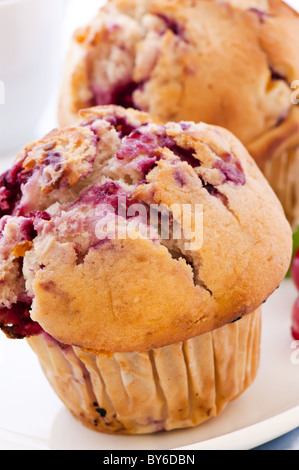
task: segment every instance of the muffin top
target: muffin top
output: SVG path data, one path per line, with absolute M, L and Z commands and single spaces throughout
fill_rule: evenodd
M 0 177 L 0 224 L 2 232 L 0 243 L 0 323 L 7 334 L 13 337 L 31 336 L 43 330 L 62 343 L 74 345 L 93 351 L 122 352 L 152 349 L 191 338 L 227 324 L 257 309 L 279 285 L 288 270 L 292 249 L 292 234 L 280 204 L 253 160 L 240 142 L 229 131 L 202 123 L 187 122 L 160 124 L 145 113 L 115 106 L 103 106 L 79 112 L 77 123 L 71 127 L 53 130 L 41 140 L 31 143 L 19 153 L 12 168 Z
M 110 0 L 89 25 L 75 32 L 67 61 L 62 88 L 59 113 L 61 125 L 69 124 L 78 110 L 89 106 L 113 104 L 134 108 L 148 112 L 163 122 L 189 120 L 197 122 L 201 121 L 227 128 L 239 138 L 259 164 L 299 145 L 299 107 L 291 103 L 291 95 L 296 92 L 292 87 L 293 82 L 299 78 L 299 15 L 280 0 L 134 0 Z

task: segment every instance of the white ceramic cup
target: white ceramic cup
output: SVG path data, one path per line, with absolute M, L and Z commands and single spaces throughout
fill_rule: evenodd
M 65 0 L 0 0 L 0 156 L 6 156 L 17 151 L 31 140 L 35 139 L 39 121 L 58 83 L 61 66 L 62 38 Z

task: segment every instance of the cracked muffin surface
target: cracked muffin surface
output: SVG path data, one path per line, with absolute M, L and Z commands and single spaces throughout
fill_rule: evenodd
M 125 352 L 147 350 L 186 340 L 218 328 L 256 310 L 280 284 L 289 266 L 292 248 L 291 230 L 276 196 L 241 143 L 226 129 L 201 123 L 185 122 L 161 124 L 145 113 L 116 106 L 104 106 L 81 111 L 73 127 L 54 130 L 42 139 L 31 143 L 19 153 L 12 168 L 1 176 L 0 201 L 2 234 L 0 242 L 1 277 L 0 290 L 0 325 L 10 337 L 32 336 L 43 330 L 61 343 L 81 347 L 88 351 Z M 164 236 L 161 229 L 164 218 L 168 221 L 169 233 Z M 151 213 L 162 209 L 156 224 L 152 223 Z M 183 224 L 181 215 L 186 206 L 189 212 Z M 113 228 L 119 236 L 110 236 Z M 203 225 L 197 225 L 199 215 Z

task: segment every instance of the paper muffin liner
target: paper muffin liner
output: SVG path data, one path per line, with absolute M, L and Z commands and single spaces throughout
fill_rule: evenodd
M 108 433 L 143 434 L 195 426 L 221 413 L 227 404 L 245 391 L 255 379 L 259 364 L 260 354 L 261 320 L 261 309 L 260 309 L 236 322 L 195 338 L 154 350 L 130 353 L 115 353 L 110 355 L 95 355 L 75 347 L 61 345 L 45 333 L 27 340 L 38 357 L 44 372 L 54 390 L 71 413 L 86 426 L 95 430 Z
M 285 211 L 287 217 L 294 230 L 299 226 L 299 187 L 298 183 L 299 177 L 299 146 L 289 151 L 287 151 L 265 163 L 261 168 L 263 173 L 277 195 Z

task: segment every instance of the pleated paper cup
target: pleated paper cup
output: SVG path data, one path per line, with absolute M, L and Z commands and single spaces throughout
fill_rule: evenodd
M 277 195 L 285 211 L 287 218 L 295 231 L 299 225 L 299 183 L 298 185 L 299 177 L 299 148 L 295 147 L 294 149 L 285 152 L 264 164 L 264 165 L 261 169 L 267 179 Z
M 61 345 L 52 338 L 45 334 L 28 339 L 29 344 L 37 355 L 46 376 L 57 394 L 72 414 L 86 426 L 98 431 L 109 433 L 144 434 L 196 426 L 221 413 L 227 404 L 244 392 L 254 381 L 259 366 L 261 329 L 261 311 L 260 309 L 236 322 L 192 339 L 154 350 L 130 353 L 116 353 L 109 355 L 95 355 L 75 347 Z

